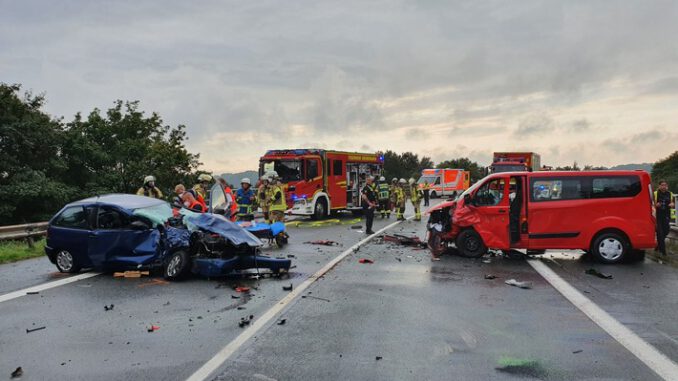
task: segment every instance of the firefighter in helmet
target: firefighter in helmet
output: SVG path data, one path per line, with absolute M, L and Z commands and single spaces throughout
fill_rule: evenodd
M 198 183 L 194 185 L 192 189 L 193 189 L 196 195 L 198 200 L 202 199 L 205 204 L 209 204 L 210 184 L 213 178 L 210 174 L 203 173 L 198 176 Z
M 137 190 L 136 195 L 160 199 L 164 196 L 163 195 L 159 188 L 155 184 L 156 180 L 154 176 L 150 175 L 144 178 L 144 183 L 142 187 Z
M 239 207 L 238 214 L 238 219 L 240 220 L 249 219 L 252 214 L 252 209 L 254 204 L 255 198 L 255 192 L 251 188 L 251 182 L 249 178 L 243 178 L 241 181 L 241 186 L 236 192 L 236 200 Z
M 406 191 L 407 186 L 407 182 L 403 177 L 398 181 L 398 185 L 395 190 L 396 208 L 396 212 L 397 220 L 401 221 L 405 220 L 404 215 L 407 198 Z
M 422 197 L 422 192 L 419 188 L 414 178 L 409 178 L 409 197 L 411 201 L 414 208 L 415 214 L 415 221 L 421 221 L 421 209 L 420 205 Z
M 379 183 L 377 186 L 378 206 L 378 213 L 380 213 L 382 218 L 390 218 L 390 213 L 391 213 L 389 205 L 391 193 L 389 184 L 387 182 L 385 177 L 381 176 L 379 179 Z
M 278 174 L 273 171 L 270 175 L 272 185 L 270 186 L 269 196 L 268 200 L 270 204 L 270 213 L 272 222 L 284 222 L 284 213 L 287 209 L 287 205 L 283 188 L 282 184 L 279 180 Z
M 390 191 L 390 200 L 389 211 L 392 211 L 397 208 L 396 190 L 398 187 L 398 178 L 394 178 L 391 180 Z

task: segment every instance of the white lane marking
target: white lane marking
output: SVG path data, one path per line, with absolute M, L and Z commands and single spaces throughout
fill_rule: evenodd
M 402 221 L 396 221 L 357 243 L 346 250 L 304 281 L 275 305 L 265 312 L 260 318 L 255 320 L 252 325 L 223 348 L 211 359 L 207 362 L 187 379 L 187 381 L 204 381 L 244 344 L 262 329 L 297 297 L 301 295 L 306 289 L 318 279 L 324 275 L 346 257 L 351 254 L 358 248 L 383 232 L 399 224 Z M 407 219 L 413 218 L 413 215 Z
M 54 288 L 61 286 L 81 280 L 93 277 L 102 274 L 95 272 L 88 272 L 59 280 L 15 291 L 0 296 L 0 303 L 21 297 L 26 295 L 30 292 L 38 292 Z
M 622 345 L 664 380 L 676 380 L 678 376 L 678 365 L 654 347 L 645 341 L 598 306 L 568 283 L 541 261 L 532 259 L 527 262 L 561 294 Z

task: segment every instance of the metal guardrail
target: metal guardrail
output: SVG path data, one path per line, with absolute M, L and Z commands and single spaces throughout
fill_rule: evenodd
M 38 222 L 40 223 L 35 223 L 19 225 L 0 226 L 0 241 L 7 240 L 14 240 L 38 237 L 46 235 L 48 224 L 48 222 Z

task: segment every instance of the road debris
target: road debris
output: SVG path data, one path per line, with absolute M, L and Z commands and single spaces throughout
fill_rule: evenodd
M 160 329 L 160 327 L 155 325 L 151 325 L 151 327 L 147 329 L 147 332 L 151 333 Z
M 350 227 L 352 228 L 350 229 L 358 230 L 362 229 L 362 225 L 354 225 Z
M 538 361 L 530 359 L 523 359 L 507 357 L 502 357 L 499 361 L 499 366 L 495 368 L 498 371 L 510 374 L 515 375 L 544 379 L 548 373 Z
M 46 329 L 46 327 L 44 326 L 40 326 L 42 327 L 39 327 L 31 329 L 26 329 L 26 332 L 27 334 L 30 333 L 37 331 Z
M 482 260 L 482 263 L 489 264 L 492 262 L 491 259 L 487 258 L 489 259 L 486 259 Z
M 308 241 L 303 243 L 306 244 L 317 245 L 330 246 L 338 246 L 339 244 L 338 242 L 329 240 L 318 240 L 314 241 Z
M 375 359 L 377 361 L 381 360 L 384 358 L 381 356 L 376 356 Z
M 386 242 L 396 243 L 403 246 L 408 246 L 422 248 L 426 248 L 427 244 L 421 241 L 419 237 L 415 236 L 408 236 L 397 234 L 391 235 L 384 235 L 382 239 Z
M 575 354 L 581 353 L 584 351 L 582 350 L 576 350 L 571 353 Z
M 293 285 L 291 282 L 289 286 L 284 286 L 282 287 L 283 291 L 292 291 L 293 289 Z
M 105 311 L 112 311 L 114 308 L 114 304 L 109 305 L 105 305 L 104 308 Z
M 310 298 L 324 301 L 329 302 L 331 301 L 328 299 L 317 297 L 309 295 L 302 295 L 301 298 Z
M 11 374 L 11 378 L 19 378 L 23 375 L 23 371 L 22 367 L 17 367 Z
M 518 281 L 514 279 L 510 279 L 504 282 L 506 283 L 506 284 L 524 289 L 528 289 L 532 288 L 532 282 L 524 282 Z
M 250 289 L 249 287 L 239 286 L 235 288 L 236 293 L 237 292 L 243 293 L 247 293 L 251 290 Z
M 231 298 L 234 299 L 240 299 L 240 296 L 235 295 L 231 295 Z
M 126 271 L 122 272 L 114 272 L 113 276 L 115 277 L 134 278 L 139 278 L 142 276 L 149 276 L 151 272 L 147 271 Z
M 287 257 L 288 258 L 293 258 L 291 259 L 296 258 L 296 256 L 292 254 L 288 254 Z
M 585 271 L 586 274 L 596 276 L 602 279 L 613 279 L 613 277 L 612 275 L 603 273 L 594 268 L 588 268 L 590 269 L 586 270 Z
M 360 258 L 358 262 L 362 264 L 373 264 L 374 262 L 375 261 L 365 258 Z
M 497 278 L 497 276 L 490 274 L 486 274 L 483 279 L 492 280 Z
M 280 319 L 277 323 L 277 325 L 284 325 L 286 323 L 286 319 L 284 318 L 282 319 Z
M 250 324 L 254 317 L 254 315 L 249 315 L 249 317 L 242 317 L 238 324 L 240 328 L 244 328 L 246 326 Z
M 40 293 L 37 291 L 30 291 L 25 293 L 27 294 L 25 295 L 37 295 Z

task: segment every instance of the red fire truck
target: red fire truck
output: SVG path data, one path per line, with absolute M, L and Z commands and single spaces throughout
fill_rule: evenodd
M 539 171 L 541 167 L 540 155 L 533 152 L 494 152 L 493 157 L 493 162 L 490 168 L 492 173 L 496 173 L 514 171 Z
M 310 216 L 316 219 L 324 218 L 334 211 L 343 210 L 350 210 L 357 213 L 362 207 L 361 203 L 360 190 L 364 184 L 367 176 L 374 176 L 378 178 L 382 172 L 384 159 L 381 153 L 363 153 L 332 151 L 319 149 L 290 149 L 288 150 L 271 150 L 261 157 L 259 171 L 260 176 L 269 171 L 276 171 L 281 178 L 284 185 L 289 214 Z

